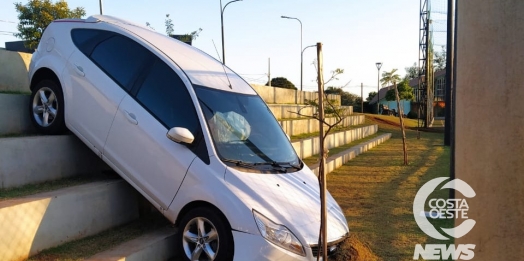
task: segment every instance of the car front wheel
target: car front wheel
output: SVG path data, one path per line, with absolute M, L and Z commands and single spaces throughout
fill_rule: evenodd
M 197 208 L 188 212 L 183 218 L 180 223 L 181 230 L 179 234 L 179 239 L 180 252 L 184 260 L 216 260 L 218 261 L 233 260 L 234 249 L 231 229 L 227 221 L 222 218 L 209 208 Z
M 33 124 L 39 132 L 50 135 L 63 133 L 66 129 L 64 119 L 64 101 L 61 88 L 54 81 L 48 80 L 41 80 L 32 91 L 30 102 L 30 117 Z

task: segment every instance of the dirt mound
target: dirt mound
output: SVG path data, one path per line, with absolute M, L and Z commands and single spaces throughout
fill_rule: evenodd
M 374 261 L 379 259 L 372 251 L 367 244 L 360 241 L 356 235 L 351 234 L 349 238 L 344 241 L 341 245 L 341 247 L 337 253 L 334 257 L 329 259 L 335 261 Z

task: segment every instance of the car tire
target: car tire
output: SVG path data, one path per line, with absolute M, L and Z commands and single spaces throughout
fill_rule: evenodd
M 234 250 L 234 243 L 231 228 L 228 222 L 214 211 L 208 208 L 199 207 L 191 210 L 184 216 L 180 222 L 178 237 L 179 252 L 183 260 L 209 260 L 222 261 L 233 260 Z
M 51 80 L 42 80 L 33 88 L 30 100 L 29 109 L 30 118 L 37 131 L 43 134 L 50 135 L 55 135 L 63 133 L 66 129 L 64 118 L 64 100 L 61 87 L 55 82 Z

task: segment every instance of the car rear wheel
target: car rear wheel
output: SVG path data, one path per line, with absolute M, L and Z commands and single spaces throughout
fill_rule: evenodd
M 30 102 L 30 117 L 33 124 L 40 133 L 51 135 L 63 133 L 66 129 L 64 119 L 64 101 L 62 91 L 59 85 L 57 85 L 54 81 L 48 80 L 41 80 L 32 91 Z
M 222 218 L 209 208 L 197 208 L 188 212 L 183 218 L 180 223 L 181 230 L 179 234 L 179 239 L 180 252 L 184 260 L 197 260 L 201 261 L 208 260 L 216 260 L 218 261 L 233 260 L 234 249 L 231 229 L 227 221 Z

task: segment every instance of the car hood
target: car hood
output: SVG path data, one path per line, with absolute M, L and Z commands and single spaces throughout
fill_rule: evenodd
M 320 192 L 318 179 L 308 167 L 304 166 L 302 170 L 294 173 L 272 174 L 246 173 L 230 167 L 226 169 L 225 179 L 233 192 L 250 208 L 256 210 L 273 221 L 289 228 L 295 235 L 300 236 L 309 244 L 317 244 L 320 225 Z M 327 194 L 328 220 L 328 242 L 336 241 L 347 235 L 349 231 L 346 220 L 342 211 L 336 202 L 328 192 Z

